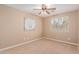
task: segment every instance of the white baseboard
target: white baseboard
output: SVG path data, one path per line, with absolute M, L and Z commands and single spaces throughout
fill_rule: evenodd
M 50 40 L 59 42 L 71 45 L 75 46 L 79 46 L 77 42 L 77 44 L 75 43 L 65 41 L 53 39 L 52 38 L 42 37 L 49 40 Z
M 28 44 L 35 41 L 42 39 L 43 38 L 36 38 L 38 39 L 33 39 L 35 40 L 28 41 L 21 43 L 14 45 L 8 47 L 2 48 L 1 47 L 0 52 L 13 48 L 24 45 L 24 44 Z

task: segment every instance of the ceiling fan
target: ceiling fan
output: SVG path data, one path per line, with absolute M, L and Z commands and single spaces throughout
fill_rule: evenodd
M 42 4 L 42 5 L 41 9 L 32 9 L 35 10 L 40 10 L 39 14 L 38 12 L 39 16 L 43 11 L 43 13 L 46 12 L 47 14 L 51 14 L 49 13 L 53 12 L 57 9 L 55 8 L 49 8 L 45 5 L 47 4 Z M 51 11 L 52 12 L 50 12 L 50 11 Z

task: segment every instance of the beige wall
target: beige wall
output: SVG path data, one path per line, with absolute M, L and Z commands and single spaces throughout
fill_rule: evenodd
M 23 42 L 29 40 L 26 38 L 30 37 L 32 38 L 39 37 L 42 33 L 42 22 L 41 18 L 40 18 L 36 16 L 34 16 L 30 14 L 23 12 L 20 11 L 12 8 L 7 7 L 3 5 L 0 5 L 0 48 L 7 47 L 13 45 L 17 43 Z M 35 30 L 28 32 L 29 31 L 24 32 L 24 17 L 27 17 L 25 18 L 29 17 L 34 18 L 36 20 L 37 26 Z M 25 41 L 24 39 L 25 37 Z
M 46 18 L 45 17 L 44 23 L 45 27 L 44 25 L 44 30 L 43 34 L 44 34 L 53 38 L 57 39 L 58 40 L 62 40 L 70 42 L 77 42 L 77 11 L 72 12 L 66 13 L 65 13 L 53 16 Z M 50 20 L 54 18 L 52 17 L 61 17 L 62 16 L 68 16 L 69 18 L 68 22 L 69 20 L 69 32 L 53 32 L 53 28 L 51 32 L 50 30 L 52 27 L 50 23 Z
M 78 34 L 77 32 L 78 36 L 78 46 L 79 44 L 79 10 L 78 12 L 78 22 L 77 20 L 78 26 L 78 30 L 77 28 Z M 79 50 L 79 45 L 78 47 L 78 52 Z

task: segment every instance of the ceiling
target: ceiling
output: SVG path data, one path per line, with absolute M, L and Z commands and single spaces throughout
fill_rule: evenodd
M 49 16 L 58 14 L 62 13 L 67 12 L 78 10 L 79 10 L 79 4 L 53 4 L 47 5 L 50 9 L 50 7 L 53 8 L 54 8 L 55 6 L 56 10 L 50 14 L 38 15 L 39 11 L 34 10 L 32 9 L 41 8 L 41 4 L 6 4 L 6 6 L 18 9 L 19 10 L 31 13 L 35 15 L 41 16 L 46 17 L 44 16 Z

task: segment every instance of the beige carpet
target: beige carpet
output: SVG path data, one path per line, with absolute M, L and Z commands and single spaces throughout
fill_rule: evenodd
M 0 52 L 3 53 L 77 53 L 77 47 L 75 46 L 65 44 L 53 41 L 45 39 L 40 39 L 42 40 L 35 41 L 31 43 L 21 46 L 14 48 L 10 49 L 6 51 Z

